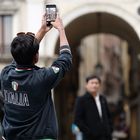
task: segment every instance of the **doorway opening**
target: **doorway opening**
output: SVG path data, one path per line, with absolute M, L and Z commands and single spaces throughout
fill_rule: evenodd
M 84 87 L 85 77 L 91 73 L 95 73 L 100 74 L 103 80 L 103 92 L 107 97 L 108 102 L 111 106 L 112 114 L 115 109 L 114 124 L 117 130 L 119 128 L 119 124 L 124 124 L 123 128 L 131 139 L 138 137 L 138 133 L 132 134 L 130 136 L 129 130 L 131 130 L 130 126 L 135 126 L 136 122 L 132 121 L 134 115 L 133 107 L 131 107 L 131 102 L 133 98 L 137 96 L 139 91 L 138 88 L 139 87 L 138 82 L 140 80 L 139 67 L 139 51 L 140 53 L 139 44 L 139 40 L 137 35 L 131 26 L 126 22 L 122 19 L 114 15 L 106 13 L 89 13 L 78 18 L 73 21 L 66 27 L 66 31 L 69 42 L 72 50 L 73 58 L 73 66 L 72 70 L 68 73 L 62 81 L 57 87 L 54 91 L 55 93 L 55 100 L 58 119 L 60 131 L 59 139 L 64 140 L 75 139 L 71 131 L 71 125 L 73 121 L 74 111 L 74 106 L 76 97 L 84 94 Z M 58 54 L 58 50 L 56 48 L 56 54 Z M 118 104 L 122 106 L 119 108 L 118 109 Z M 57 40 L 57 47 L 59 43 Z

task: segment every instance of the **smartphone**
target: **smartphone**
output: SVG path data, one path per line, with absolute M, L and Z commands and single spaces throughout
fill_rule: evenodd
M 50 26 L 52 21 L 55 21 L 57 14 L 57 8 L 55 4 L 47 4 L 46 7 L 46 16 L 47 26 Z

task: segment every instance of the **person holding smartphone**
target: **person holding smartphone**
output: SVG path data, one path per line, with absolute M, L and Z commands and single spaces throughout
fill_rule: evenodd
M 36 35 L 30 32 L 26 33 L 21 32 L 17 34 L 17 35 L 13 40 L 11 44 L 11 53 L 13 57 L 13 62 L 4 68 L 1 73 L 0 79 L 1 83 L 1 90 L 4 97 L 4 117 L 2 125 L 3 129 L 3 133 L 4 139 L 9 140 L 56 140 L 58 135 L 58 130 L 57 123 L 54 106 L 52 99 L 51 91 L 60 81 L 64 76 L 67 71 L 69 71 L 72 65 L 72 56 L 70 48 L 61 19 L 58 14 L 55 21 L 51 22 L 51 26 L 47 26 L 46 21 L 46 14 L 43 16 L 41 28 L 39 30 Z M 38 61 L 39 57 L 39 42 L 43 39 L 44 35 L 53 27 L 58 30 L 60 39 L 60 52 L 58 58 L 54 61 L 50 67 L 43 67 L 41 68 L 35 65 Z

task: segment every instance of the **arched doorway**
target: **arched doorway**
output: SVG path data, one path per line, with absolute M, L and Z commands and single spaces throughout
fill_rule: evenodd
M 73 67 L 71 72 L 67 74 L 65 78 L 55 90 L 55 99 L 58 116 L 59 123 L 60 129 L 60 139 L 63 140 L 68 140 L 73 138 L 72 134 L 71 133 L 71 125 L 73 118 L 73 114 L 75 99 L 77 96 L 79 88 L 79 68 L 81 60 L 81 58 L 79 52 L 79 47 L 81 43 L 81 40 L 85 37 L 92 34 L 106 33 L 113 34 L 126 41 L 128 45 L 129 54 L 131 58 L 130 65 L 129 82 L 134 81 L 130 85 L 129 89 L 131 94 L 127 97 L 130 98 L 138 96 L 138 90 L 139 86 L 137 83 L 140 78 L 138 66 L 139 62 L 138 58 L 140 50 L 139 45 L 139 38 L 133 28 L 125 21 L 119 17 L 115 15 L 104 12 L 94 12 L 96 13 L 91 13 L 85 14 L 77 18 L 68 24 L 66 27 L 67 36 L 72 49 L 73 57 Z M 138 122 L 138 118 L 136 118 L 138 111 L 139 107 L 137 103 L 132 103 L 131 110 L 132 108 L 132 121 L 134 117 L 136 121 L 133 122 L 132 123 L 131 127 L 132 129 L 137 131 L 140 129 L 136 126 L 136 122 L 137 120 Z M 132 133 L 132 139 L 138 139 L 138 133 Z M 56 50 L 57 54 L 58 50 Z M 137 105 L 137 109 L 135 108 Z

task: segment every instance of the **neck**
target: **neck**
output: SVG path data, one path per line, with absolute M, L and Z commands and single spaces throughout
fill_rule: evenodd
M 95 92 L 91 93 L 92 96 L 95 97 L 97 96 L 97 92 Z

